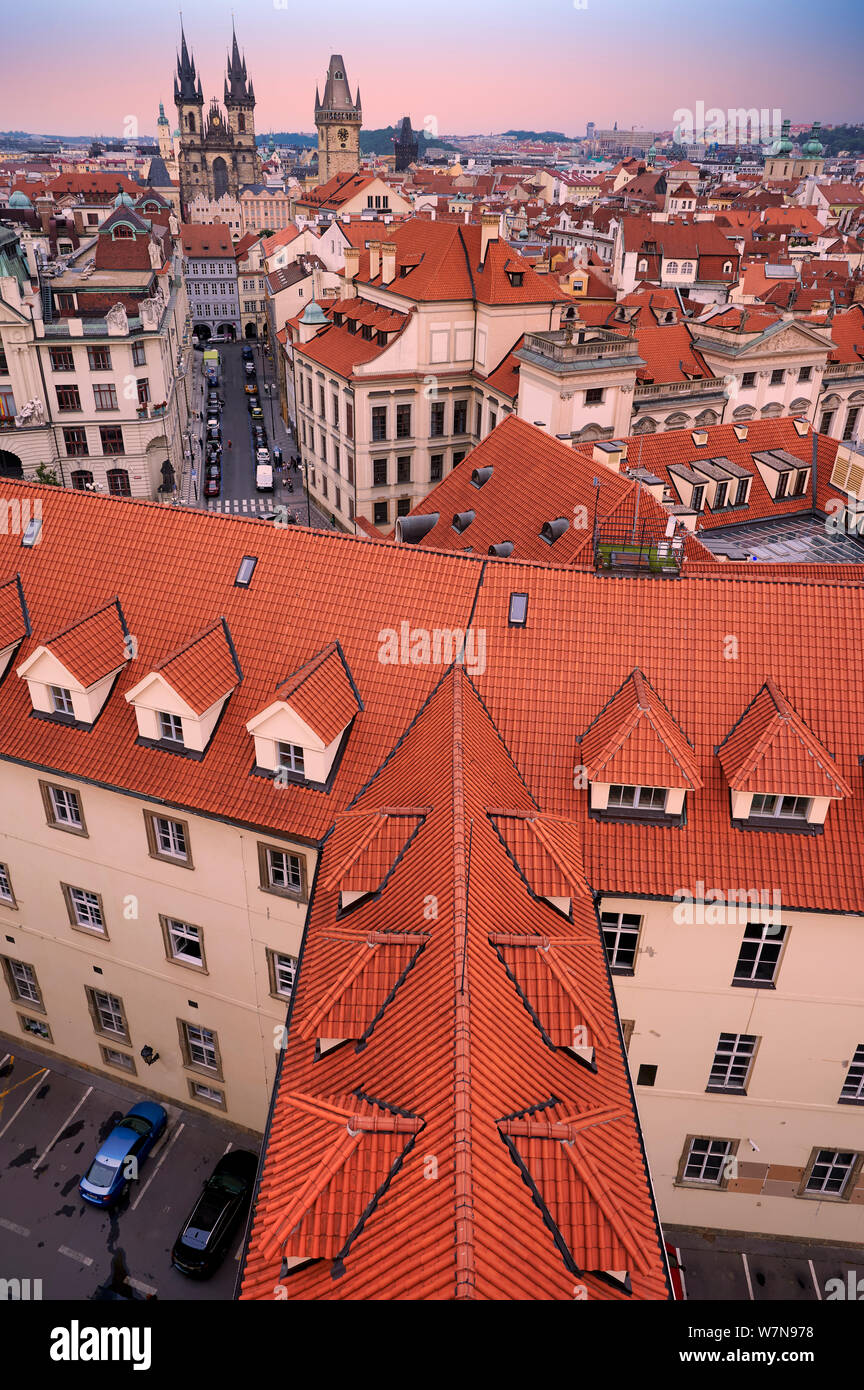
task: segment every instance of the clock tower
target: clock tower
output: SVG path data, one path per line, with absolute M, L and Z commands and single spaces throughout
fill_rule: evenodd
M 341 55 L 333 55 L 330 60 L 323 99 L 316 88 L 315 122 L 318 133 L 318 182 L 325 183 L 337 173 L 356 173 L 360 164 L 359 135 L 363 123 L 359 89 L 353 102 Z

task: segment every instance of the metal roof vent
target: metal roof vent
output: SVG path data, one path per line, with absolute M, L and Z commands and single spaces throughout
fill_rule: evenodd
M 488 547 L 488 555 L 506 558 L 512 554 L 514 547 L 514 543 L 510 541 L 494 544 Z
M 452 522 L 452 527 L 458 533 L 462 533 L 472 523 L 475 518 L 475 513 L 472 509 L 463 512 L 454 514 Z
M 427 514 L 414 516 L 397 517 L 395 531 L 395 538 L 398 543 L 405 544 L 418 544 L 438 522 L 440 514 L 436 512 Z
M 486 466 L 478 469 L 476 468 L 472 471 L 471 478 L 471 484 L 478 488 L 482 487 L 489 479 L 492 475 L 493 471 L 493 466 Z
M 569 522 L 566 518 L 560 517 L 552 521 L 547 521 L 543 523 L 540 534 L 541 538 L 551 545 L 565 533 L 569 526 Z

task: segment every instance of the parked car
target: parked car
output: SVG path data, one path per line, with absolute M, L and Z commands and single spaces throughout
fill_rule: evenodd
M 203 1188 L 189 1216 L 183 1225 L 172 1249 L 171 1259 L 173 1267 L 189 1277 L 206 1278 L 212 1274 L 226 1254 L 233 1235 L 244 1218 L 250 1204 L 258 1163 L 256 1155 L 246 1150 L 230 1150 L 219 1161 Z
M 107 1206 L 119 1198 L 125 1190 L 130 1179 L 128 1160 L 135 1159 L 140 1166 L 167 1125 L 167 1114 L 161 1105 L 148 1101 L 142 1101 L 134 1105 L 103 1142 L 86 1174 L 79 1182 L 79 1194 L 86 1201 L 97 1206 Z
M 253 438 L 257 447 L 262 446 L 266 447 L 267 443 L 267 438 L 266 431 L 262 425 L 253 423 L 252 430 Z
M 256 374 L 255 362 L 251 360 L 247 360 L 244 364 L 244 369 L 247 377 L 254 378 Z
M 207 429 L 207 441 L 211 442 L 221 441 L 221 428 L 217 421 L 212 424 L 208 422 Z
M 218 497 L 221 490 L 221 465 L 218 463 L 209 463 L 206 469 L 204 488 L 204 497 Z
M 263 419 L 263 411 L 259 404 L 255 404 L 250 407 L 250 414 L 253 420 L 258 420 Z
M 257 395 L 258 391 L 257 381 L 253 380 L 247 380 L 244 386 L 244 390 L 247 395 Z
M 244 344 L 241 351 L 243 359 L 246 361 L 250 361 L 254 359 L 254 352 L 252 346 L 249 344 Z
M 207 442 L 205 454 L 205 463 L 207 464 L 220 462 L 222 453 L 222 447 L 221 442 L 212 440 Z

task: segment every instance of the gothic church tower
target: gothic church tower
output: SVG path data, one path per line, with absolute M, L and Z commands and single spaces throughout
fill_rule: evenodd
M 356 173 L 360 163 L 359 136 L 362 125 L 362 114 L 359 87 L 356 93 L 356 101 L 352 100 L 341 55 L 333 55 L 330 60 L 323 101 L 316 87 L 315 122 L 318 133 L 318 183 L 323 184 L 338 173 Z

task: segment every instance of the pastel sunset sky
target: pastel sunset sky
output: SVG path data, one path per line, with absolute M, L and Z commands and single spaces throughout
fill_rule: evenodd
M 489 133 L 511 128 L 553 129 L 583 135 L 586 123 L 671 129 L 675 108 L 777 107 L 795 123 L 818 118 L 827 123 L 862 119 L 860 64 L 864 41 L 864 7 L 859 0 L 822 0 L 817 6 L 797 0 L 724 0 L 720 5 L 694 5 L 691 0 L 485 0 L 232 0 L 237 32 L 257 94 L 256 129 L 312 131 L 315 84 L 322 83 L 331 52 L 343 54 L 352 91 L 359 81 L 365 126 L 381 127 L 409 112 L 417 127 L 434 114 L 441 133 Z M 174 128 L 172 77 L 179 31 L 178 10 L 164 0 L 20 0 L 6 15 L 0 68 L 0 127 L 54 134 L 121 134 L 127 117 L 135 116 L 141 135 L 154 134 L 160 99 Z M 231 35 L 231 0 L 184 0 L 183 22 L 207 99 L 222 95 L 225 54 Z

